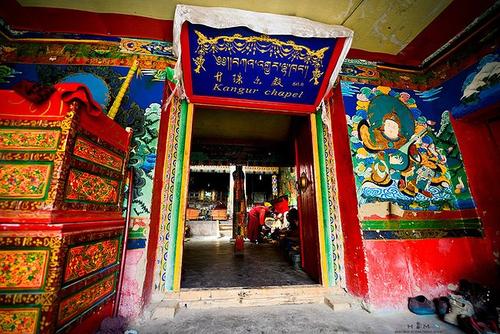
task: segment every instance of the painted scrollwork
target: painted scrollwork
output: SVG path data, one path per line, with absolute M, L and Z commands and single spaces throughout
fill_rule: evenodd
M 329 47 L 324 47 L 318 50 L 313 50 L 307 46 L 299 45 L 292 41 L 284 41 L 264 35 L 258 36 L 243 36 L 240 34 L 235 34 L 231 36 L 218 36 L 211 39 L 195 29 L 194 33 L 198 36 L 198 48 L 196 49 L 197 57 L 192 59 L 196 66 L 194 70 L 197 73 L 204 69 L 205 57 L 208 54 L 215 54 L 222 51 L 249 55 L 258 53 L 267 54 L 272 57 L 288 59 L 289 61 L 299 60 L 308 65 L 311 64 L 313 68 L 311 81 L 313 81 L 314 85 L 318 85 L 322 74 L 322 62 L 325 54 Z

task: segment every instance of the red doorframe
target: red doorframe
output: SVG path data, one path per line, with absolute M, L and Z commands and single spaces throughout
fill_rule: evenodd
M 305 190 L 299 190 L 297 202 L 298 202 L 300 233 L 302 268 L 310 277 L 321 284 L 321 271 L 319 241 L 318 216 L 315 191 L 313 153 L 310 117 L 303 117 L 296 125 L 295 138 L 296 176 L 298 181 L 303 173 L 307 177 L 309 185 Z
M 162 107 L 158 137 L 157 156 L 153 184 L 153 191 L 151 205 L 151 209 L 149 231 L 147 242 L 147 258 L 146 269 L 143 292 L 144 305 L 150 304 L 152 295 L 152 290 L 154 279 L 154 273 L 158 247 L 161 210 L 161 196 L 163 185 L 163 181 L 165 162 L 167 134 L 168 134 L 170 112 L 171 104 Z M 173 90 L 169 81 L 166 81 L 163 97 L 163 101 L 166 101 Z
M 163 184 L 163 175 L 165 164 L 167 135 L 168 135 L 170 111 L 171 105 L 167 105 L 162 111 L 160 122 L 157 157 L 153 185 L 153 191 L 151 212 L 150 219 L 150 229 L 147 246 L 147 259 L 146 270 L 143 293 L 144 305 L 150 304 L 153 294 L 153 290 L 154 278 L 158 245 L 161 210 L 161 199 Z M 311 221 L 311 231 L 306 231 L 306 235 L 312 234 L 314 239 L 314 243 L 308 247 L 304 247 L 304 240 L 310 240 L 301 238 L 301 253 L 306 248 L 312 252 L 311 256 L 307 254 L 301 254 L 302 263 L 305 270 L 316 280 L 320 283 L 321 272 L 320 265 L 319 240 L 319 233 L 317 223 L 317 211 L 315 199 L 313 171 L 312 141 L 309 117 L 311 112 L 299 111 L 286 112 L 274 109 L 272 104 L 267 104 L 258 109 L 245 108 L 239 107 L 230 107 L 226 105 L 216 105 L 207 100 L 203 100 L 193 106 L 196 107 L 201 105 L 213 108 L 241 110 L 244 109 L 248 111 L 270 113 L 289 114 L 295 116 L 303 116 L 307 129 L 305 136 L 309 143 L 308 150 L 301 149 L 304 152 L 308 151 L 310 164 L 310 171 L 308 177 L 311 182 L 309 196 L 314 202 L 307 204 L 306 208 L 311 210 L 313 217 L 307 219 Z M 166 101 L 168 97 L 173 90 L 172 84 L 167 81 L 163 100 Z M 304 224 L 300 223 L 301 230 Z M 314 227 L 317 232 L 312 232 Z M 298 203 L 299 209 L 302 204 Z M 296 177 L 300 176 L 298 172 Z M 311 208 L 313 204 L 314 209 Z
M 366 296 L 368 292 L 368 284 L 366 270 L 366 262 L 362 237 L 358 217 L 357 200 L 349 140 L 348 130 L 340 84 L 334 88 L 333 95 L 333 108 L 331 118 L 331 123 L 334 151 L 334 155 L 337 180 L 340 217 L 344 242 L 345 270 L 347 288 L 349 292 L 357 296 Z

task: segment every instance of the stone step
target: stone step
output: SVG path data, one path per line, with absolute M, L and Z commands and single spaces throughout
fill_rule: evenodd
M 324 287 L 317 285 L 302 285 L 300 286 L 287 286 L 256 288 L 230 288 L 208 289 L 182 289 L 181 292 L 168 294 L 164 302 L 171 304 L 177 302 L 179 308 L 190 308 L 194 309 L 215 308 L 259 306 L 274 305 L 297 304 L 325 303 L 335 310 L 350 308 L 352 304 L 348 297 L 343 291 Z

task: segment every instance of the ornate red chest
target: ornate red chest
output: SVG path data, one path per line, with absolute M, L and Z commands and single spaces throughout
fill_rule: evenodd
M 13 91 L 0 91 L 0 333 L 15 333 L 92 332 L 104 317 L 111 316 L 119 277 L 124 220 L 122 216 L 122 199 L 129 142 L 131 134 L 107 117 L 93 100 L 86 87 L 78 84 L 60 84 L 48 100 L 40 104 L 32 103 Z

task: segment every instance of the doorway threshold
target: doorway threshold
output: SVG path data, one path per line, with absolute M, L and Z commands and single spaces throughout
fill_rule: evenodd
M 194 308 L 198 309 L 216 307 L 242 307 L 271 305 L 296 304 L 323 303 L 325 296 L 332 293 L 332 289 L 324 287 L 318 284 L 312 284 L 310 285 L 293 285 L 257 287 L 238 287 L 206 288 L 190 288 L 182 289 L 173 296 L 179 303 L 179 307 L 186 308 Z
M 253 287 L 223 288 L 185 288 L 180 291 L 166 294 L 161 302 L 150 304 L 147 308 L 146 312 L 152 320 L 164 318 L 173 318 L 180 309 L 204 309 L 219 308 L 252 307 L 279 305 L 306 304 L 325 304 L 335 311 L 350 309 L 359 309 L 361 304 L 360 300 L 347 294 L 342 288 L 330 288 L 317 284 L 312 285 L 278 286 L 270 286 L 254 288 Z

